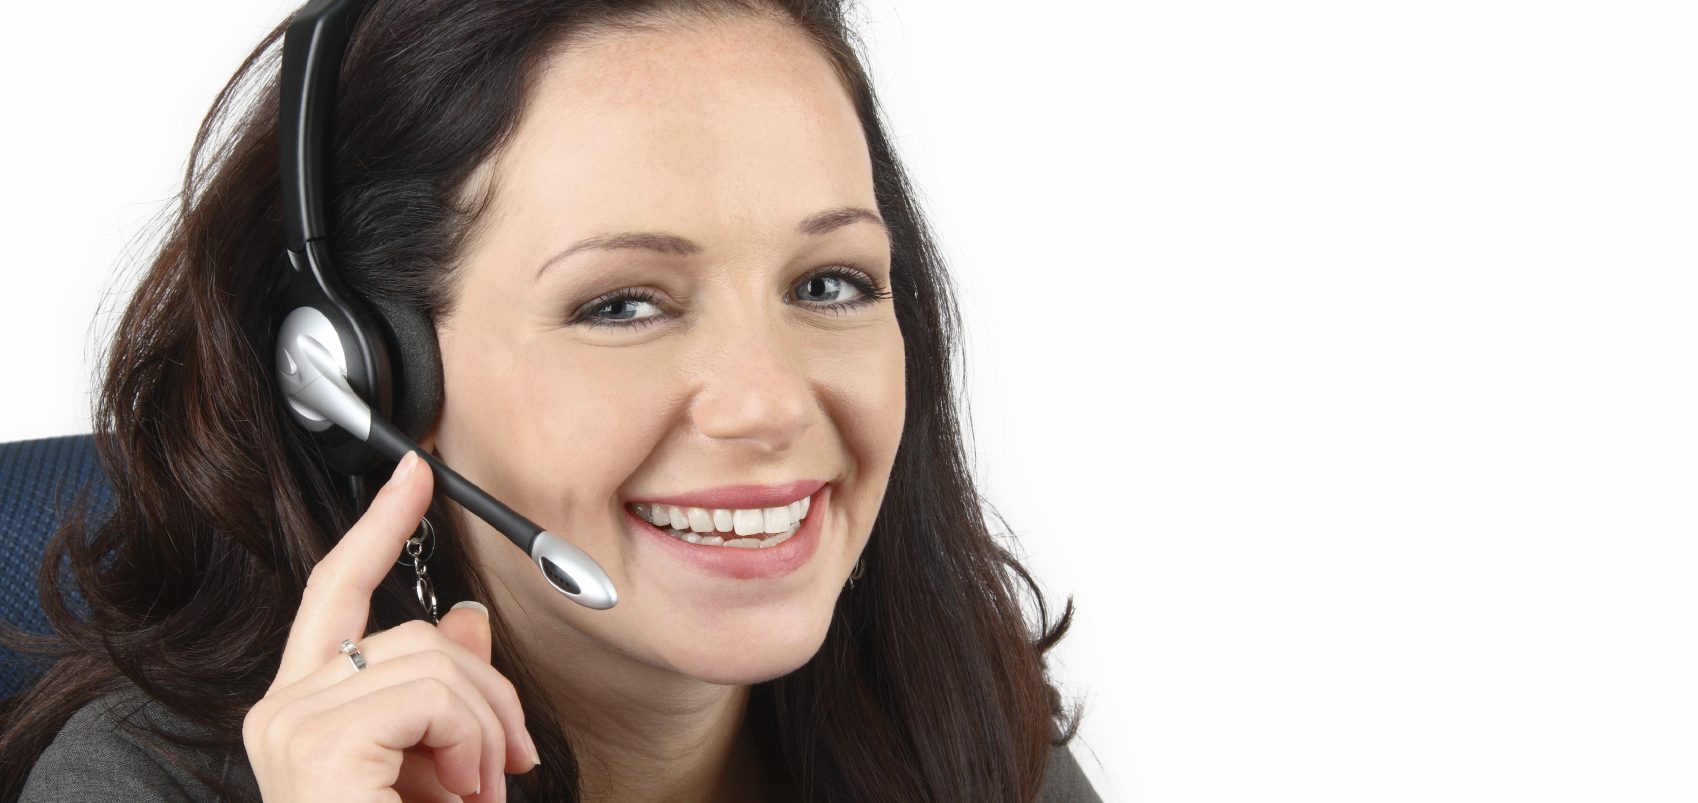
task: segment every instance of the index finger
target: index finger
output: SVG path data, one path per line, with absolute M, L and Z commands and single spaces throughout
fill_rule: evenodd
M 359 640 L 365 632 L 372 593 L 386 576 L 429 505 L 433 488 L 432 472 L 414 452 L 407 453 L 367 511 L 315 567 L 309 577 L 284 650 L 274 687 L 293 684 L 336 654 L 342 639 Z

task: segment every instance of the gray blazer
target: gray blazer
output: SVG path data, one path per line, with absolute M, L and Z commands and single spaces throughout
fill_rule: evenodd
M 246 790 L 257 800 L 257 784 L 246 758 L 193 753 L 186 759 L 175 759 L 146 746 L 128 729 L 137 725 L 157 726 L 171 733 L 196 734 L 196 728 L 138 690 L 130 689 L 101 697 L 80 709 L 66 724 L 34 766 L 19 800 L 23 803 L 121 800 L 142 803 L 157 801 L 215 801 L 219 799 L 200 778 L 205 777 Z M 1068 749 L 1055 748 L 1036 803 L 1102 803 Z M 523 801 L 522 793 L 510 777 L 508 800 Z

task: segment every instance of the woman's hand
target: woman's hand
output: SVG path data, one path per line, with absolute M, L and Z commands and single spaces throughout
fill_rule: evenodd
M 491 639 L 487 612 L 479 606 L 455 606 L 436 627 L 421 619 L 363 639 L 372 592 L 391 569 L 430 501 L 433 479 L 427 466 L 410 452 L 367 511 L 311 573 L 273 684 L 245 718 L 242 737 L 265 801 L 456 801 L 464 797 L 480 801 L 505 800 L 505 772 L 526 773 L 538 763 L 514 687 L 489 664 Z M 338 648 L 343 639 L 354 639 L 368 665 L 362 672 Z

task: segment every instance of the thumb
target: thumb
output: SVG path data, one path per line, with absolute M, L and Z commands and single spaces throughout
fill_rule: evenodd
M 477 602 L 468 600 L 457 603 L 438 622 L 438 631 L 488 663 L 491 659 L 491 644 L 492 640 L 488 608 Z

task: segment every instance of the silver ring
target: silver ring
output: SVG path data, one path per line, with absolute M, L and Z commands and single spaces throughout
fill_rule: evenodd
M 339 650 L 340 654 L 347 656 L 355 668 L 356 672 L 363 670 L 367 667 L 367 663 L 363 657 L 362 653 L 352 640 L 345 639 L 341 643 Z

